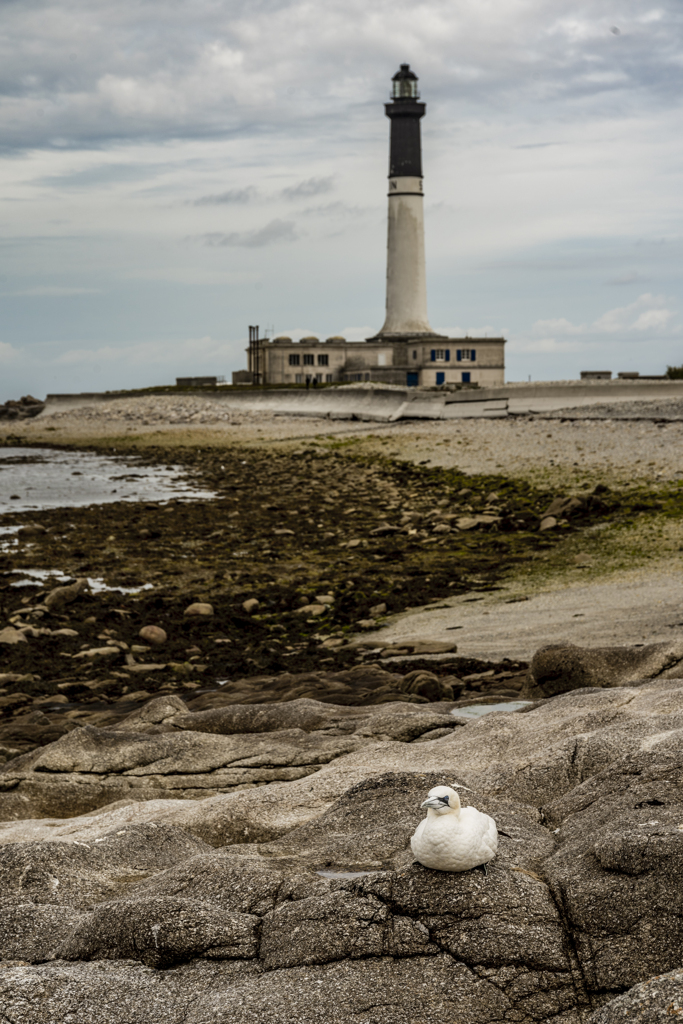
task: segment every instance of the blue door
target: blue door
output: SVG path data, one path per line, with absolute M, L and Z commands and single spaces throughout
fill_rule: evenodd
M 441 385 L 445 383 L 445 373 L 437 370 L 436 377 L 436 384 Z
M 470 381 L 470 372 L 462 372 L 462 382 L 465 383 L 469 383 Z
M 417 387 L 419 382 L 419 372 L 407 372 L 407 378 L 406 382 L 408 387 Z

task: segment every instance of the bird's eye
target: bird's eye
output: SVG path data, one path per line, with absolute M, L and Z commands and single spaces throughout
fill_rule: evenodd
M 449 805 L 449 796 L 447 795 L 445 796 L 440 796 L 438 799 L 444 803 L 444 804 Z

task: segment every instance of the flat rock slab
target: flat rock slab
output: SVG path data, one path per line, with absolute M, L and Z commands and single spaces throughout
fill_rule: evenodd
M 680 634 L 683 599 L 683 580 L 680 575 L 660 570 L 656 573 L 625 573 L 609 582 L 573 585 L 532 595 L 519 601 L 517 592 L 504 589 L 471 602 L 466 598 L 448 599 L 446 608 L 406 612 L 393 618 L 380 632 L 363 635 L 362 643 L 375 642 L 379 647 L 400 646 L 416 641 L 448 641 L 457 626 L 458 655 L 496 661 L 504 657 L 528 661 L 541 646 L 559 642 L 588 646 L 665 642 Z

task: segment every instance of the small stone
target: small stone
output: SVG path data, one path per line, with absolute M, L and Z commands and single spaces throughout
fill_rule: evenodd
M 329 610 L 327 605 L 318 603 L 313 603 L 304 606 L 296 610 L 296 614 L 318 616 L 323 614 Z
M 71 603 L 85 590 L 89 590 L 89 581 L 85 578 L 78 578 L 75 583 L 65 586 L 54 588 L 46 597 L 44 603 L 48 610 L 52 612 L 58 611 L 66 605 Z
M 457 520 L 456 525 L 458 530 L 465 531 L 470 530 L 474 528 L 478 525 L 478 519 L 475 517 L 462 517 Z
M 21 539 L 30 539 L 39 537 L 45 535 L 47 532 L 46 528 L 39 524 L 29 524 L 19 529 L 17 536 Z
M 370 608 L 370 616 L 374 618 L 375 617 L 385 614 L 387 611 L 387 607 L 386 603 L 381 603 L 377 605 Z
M 450 528 L 447 524 L 443 523 L 438 525 L 433 529 L 433 533 L 438 534 L 443 534 L 450 533 Z
M 92 660 L 117 656 L 121 654 L 121 649 L 117 646 L 111 646 L 84 650 L 72 656 L 75 659 L 85 659 Z
M 319 604 L 323 604 L 330 605 L 334 603 L 334 599 L 333 595 L 329 594 L 320 594 L 315 596 L 315 602 Z
M 147 645 L 143 645 L 133 644 L 130 648 L 131 652 L 135 654 L 136 653 L 147 653 L 150 649 Z
M 539 529 L 543 531 L 554 528 L 558 525 L 558 520 L 553 516 L 545 516 L 540 523 Z
M 361 545 L 362 542 L 361 539 L 354 539 L 350 541 L 345 545 L 349 548 L 355 548 Z
M 167 633 L 163 628 L 153 625 L 148 625 L 141 628 L 138 634 L 139 637 L 147 643 L 154 645 L 159 645 L 164 644 L 167 640 Z
M 373 618 L 366 618 L 368 619 L 363 619 L 356 622 L 356 628 L 363 630 L 370 630 L 376 628 L 376 620 Z
M 196 602 L 187 607 L 184 612 L 184 615 L 190 617 L 202 617 L 207 618 L 213 616 L 214 612 L 213 606 L 210 603 Z
M 0 631 L 0 644 L 6 644 L 11 645 L 19 643 L 26 643 L 27 641 L 23 633 L 11 626 L 8 626 Z
M 260 606 L 259 600 L 255 598 L 251 598 L 244 601 L 242 605 L 243 610 L 248 614 L 251 615 L 255 614 L 258 610 Z

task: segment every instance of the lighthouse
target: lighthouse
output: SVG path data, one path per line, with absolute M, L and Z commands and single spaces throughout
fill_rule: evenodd
M 437 336 L 429 324 L 427 309 L 424 236 L 423 185 L 420 120 L 425 114 L 426 104 L 419 102 L 418 79 L 408 64 L 402 64 L 392 80 L 392 101 L 385 104 L 385 111 L 390 120 L 390 139 L 386 297 L 386 315 L 384 325 L 372 340 L 400 341 Z

